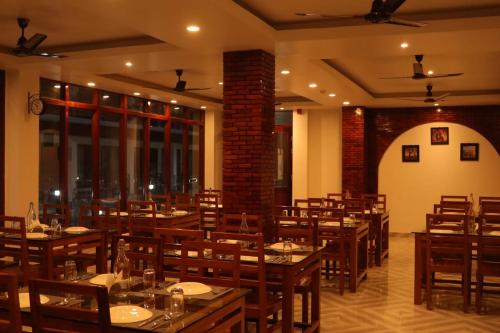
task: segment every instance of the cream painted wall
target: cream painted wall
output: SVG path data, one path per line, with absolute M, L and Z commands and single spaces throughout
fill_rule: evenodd
M 39 154 L 38 117 L 32 114 L 28 114 L 27 103 L 28 92 L 36 94 L 39 90 L 39 76 L 38 72 L 28 69 L 19 70 L 10 68 L 6 73 L 5 150 L 5 215 L 25 216 L 28 210 L 28 205 L 31 200 L 38 208 L 38 172 Z
M 298 198 L 317 197 L 326 196 L 327 193 L 340 191 L 341 187 L 341 108 L 335 109 L 316 109 L 303 111 L 303 114 L 298 114 L 294 111 L 293 124 L 293 177 L 292 181 L 293 193 L 292 198 Z
M 379 166 L 379 193 L 387 193 L 387 204 L 390 211 L 391 225 L 391 232 L 399 232 L 406 233 L 425 229 L 425 214 L 432 211 L 434 203 L 438 203 L 442 194 L 455 195 L 466 195 L 473 193 L 476 205 L 478 196 L 500 196 L 500 156 L 489 141 L 477 132 L 467 127 L 451 123 L 431 123 L 412 128 L 400 136 L 393 142 L 384 155 Z M 460 161 L 460 143 L 479 142 L 479 162 Z M 430 145 L 430 127 L 449 127 L 449 145 Z M 415 144 L 420 145 L 420 163 L 402 163 L 402 145 Z
M 208 188 L 222 189 L 222 169 L 223 157 L 222 148 L 223 144 L 222 141 L 222 110 L 206 110 L 205 115 L 205 187 Z

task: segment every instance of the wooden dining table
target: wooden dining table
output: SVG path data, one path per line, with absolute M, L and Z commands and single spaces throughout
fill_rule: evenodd
M 167 288 L 171 283 L 161 283 L 154 291 L 154 308 L 148 308 L 152 313 L 151 318 L 132 323 L 111 323 L 111 332 L 138 332 L 193 333 L 205 332 L 209 328 L 216 329 L 221 318 L 241 317 L 240 324 L 232 328 L 231 333 L 244 333 L 244 319 L 245 297 L 249 290 L 237 288 L 227 288 L 211 286 L 212 291 L 206 294 L 184 297 L 185 311 L 183 315 L 164 321 L 164 315 L 169 313 L 169 301 L 170 297 Z M 109 292 L 109 301 L 110 307 L 122 305 L 135 305 L 141 307 L 145 304 L 145 296 L 141 278 L 133 277 L 131 287 L 124 301 L 113 286 Z M 78 330 L 79 319 L 75 317 L 75 321 L 68 323 L 62 320 L 58 323 L 60 329 Z M 32 326 L 30 308 L 21 308 L 23 326 Z M 48 295 L 50 302 L 56 303 L 63 299 L 64 295 L 59 295 L 55 292 L 56 296 Z M 78 283 L 89 284 L 90 277 L 76 281 Z M 28 292 L 27 287 L 20 291 Z M 155 327 L 154 322 L 158 323 Z
M 375 244 L 374 253 L 374 260 L 376 266 L 381 266 L 384 259 L 389 258 L 389 210 L 384 212 L 373 212 L 372 214 L 371 227 L 373 228 L 374 240 Z

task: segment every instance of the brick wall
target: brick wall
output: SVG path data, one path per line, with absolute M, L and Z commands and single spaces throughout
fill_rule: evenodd
M 223 98 L 224 103 L 223 120 L 223 183 L 224 213 L 237 213 L 258 214 L 263 216 L 265 228 L 266 237 L 270 237 L 273 231 L 272 206 L 274 198 L 275 149 L 272 132 L 274 127 L 274 87 L 275 61 L 273 55 L 261 50 L 224 52 L 224 75 Z
M 366 109 L 363 116 L 356 115 L 353 108 L 343 108 L 343 189 L 348 189 L 352 191 L 350 187 L 359 186 L 358 192 L 377 192 L 378 184 L 378 167 L 381 159 L 386 150 L 397 137 L 409 129 L 422 124 L 433 122 L 448 122 L 457 123 L 472 128 L 488 139 L 500 154 L 500 106 L 459 106 L 455 107 L 443 107 L 442 112 L 438 113 L 435 108 L 374 109 Z M 363 168 L 359 167 L 359 160 L 363 160 Z M 356 164 L 356 168 L 351 167 Z M 365 155 L 360 157 L 361 153 Z

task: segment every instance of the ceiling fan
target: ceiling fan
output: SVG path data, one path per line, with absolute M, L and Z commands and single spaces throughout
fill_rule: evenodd
M 406 20 L 399 18 L 393 16 L 394 12 L 407 0 L 373 0 L 370 12 L 364 15 L 327 15 L 315 13 L 308 13 L 304 12 L 295 14 L 298 16 L 305 17 L 319 17 L 337 19 L 346 19 L 348 18 L 363 19 L 369 22 L 378 24 L 381 23 L 414 27 L 422 27 L 426 25 L 424 23 Z
M 421 99 L 399 99 L 402 100 L 409 101 L 413 101 L 429 103 L 437 103 L 441 101 L 445 101 L 444 98 L 452 94 L 450 93 L 446 93 L 442 95 L 435 97 L 434 97 L 432 92 L 433 86 L 429 82 L 426 87 L 427 91 L 426 96 L 423 100 Z
M 406 79 L 410 78 L 415 80 L 428 79 L 439 78 L 454 77 L 463 75 L 465 73 L 459 73 L 437 74 L 434 73 L 430 74 L 425 74 L 422 63 L 424 55 L 415 55 L 415 59 L 416 61 L 413 65 L 413 76 L 391 77 L 380 78 L 383 79 Z
M 189 91 L 204 90 L 208 90 L 212 88 L 186 88 L 187 82 L 187 81 L 182 80 L 181 77 L 183 74 L 183 69 L 176 69 L 175 71 L 178 78 L 178 80 L 174 89 L 174 90 L 180 92 Z
M 18 39 L 16 47 L 9 52 L 19 57 L 38 56 L 44 57 L 59 58 L 67 57 L 65 56 L 52 53 L 38 49 L 38 46 L 48 37 L 45 34 L 37 33 L 28 39 L 25 36 L 25 30 L 28 26 L 30 20 L 26 18 L 17 18 L 18 25 L 21 29 L 21 35 Z

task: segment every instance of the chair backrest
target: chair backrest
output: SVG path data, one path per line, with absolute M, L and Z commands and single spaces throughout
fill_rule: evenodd
M 327 198 L 330 199 L 334 199 L 338 201 L 342 201 L 345 197 L 345 194 L 343 193 L 327 193 Z
M 470 210 L 471 205 L 470 202 L 466 201 L 444 201 L 442 200 L 439 204 L 440 213 L 443 214 L 467 214 Z
M 222 221 L 222 223 L 218 226 L 217 231 L 224 232 L 239 232 L 241 227 L 242 219 L 242 214 L 224 214 Z M 246 221 L 248 226 L 249 232 L 253 234 L 258 233 L 263 233 L 263 226 L 262 217 L 259 215 L 250 215 L 246 214 Z
M 478 215 L 478 231 L 477 254 L 477 261 L 479 266 L 486 264 L 487 265 L 496 267 L 497 274 L 500 275 L 500 225 L 495 218 L 492 222 L 491 216 L 485 215 Z
M 170 211 L 172 206 L 172 197 L 170 193 L 165 193 L 167 194 L 152 194 L 151 196 L 152 200 L 156 202 L 157 206 L 157 210 L 164 211 Z
M 294 215 L 294 206 L 276 205 L 277 206 L 273 206 L 273 215 L 274 217 L 279 216 L 290 216 Z
M 435 265 L 438 259 L 440 262 L 452 260 L 454 265 L 463 265 L 467 263 L 470 256 L 470 248 L 468 239 L 469 219 L 468 215 L 448 214 L 426 214 L 426 241 L 427 263 L 431 265 Z
M 222 202 L 222 190 L 214 189 L 208 188 L 210 189 L 205 189 L 200 192 L 200 193 L 205 194 L 213 195 L 217 195 L 219 199 L 219 202 Z
M 236 288 L 240 287 L 240 253 L 241 249 L 239 244 L 230 244 L 201 241 L 184 241 L 181 246 L 181 260 L 179 264 L 181 271 L 180 277 L 181 281 L 191 281 L 204 283 L 219 286 Z M 193 251 L 198 254 L 196 257 L 189 256 L 189 251 Z M 204 254 L 211 253 L 209 257 Z
M 81 205 L 79 212 L 79 225 L 87 227 L 92 229 L 113 230 L 117 230 L 120 234 L 122 230 L 121 221 L 118 215 L 120 211 L 114 207 L 107 207 L 96 205 Z
M 5 292 L 7 297 L 0 297 L 0 318 L 8 318 L 8 320 L 0 319 L 0 332 L 22 333 L 22 327 L 18 291 L 18 284 L 16 274 L 0 273 L 0 290 Z
M 128 230 L 131 235 L 147 235 L 151 234 L 150 230 L 156 226 L 156 205 L 154 201 L 127 201 L 128 223 Z
M 357 219 L 365 220 L 365 214 L 366 206 L 367 204 L 365 199 L 344 199 L 342 202 L 346 216 L 355 215 L 353 216 Z
M 92 201 L 92 205 L 103 207 L 116 208 L 114 209 L 120 210 L 120 198 L 100 198 L 98 199 L 93 199 Z
M 313 208 L 311 207 L 318 208 L 323 207 L 324 204 L 323 199 L 324 198 L 308 198 L 308 208 Z
M 328 215 L 324 214 L 318 218 L 318 225 L 319 239 L 320 245 L 325 246 L 333 245 L 337 244 L 344 243 L 346 235 L 344 227 L 344 210 L 339 208 L 334 209 L 330 209 Z
M 24 217 L 0 216 L 0 233 L 4 235 L 9 235 L 9 237 L 0 237 L 0 257 L 9 257 L 20 266 L 23 276 L 23 284 L 26 285 L 30 276 L 29 261 L 28 247 L 26 235 L 26 226 Z
M 305 217 L 290 216 L 286 217 L 280 216 L 276 218 L 276 231 L 277 229 L 276 240 L 279 241 L 290 240 L 296 244 L 305 245 L 316 245 L 318 239 L 317 235 L 318 231 L 317 224 L 313 218 Z
M 382 212 L 386 212 L 386 194 L 362 194 L 361 198 L 366 199 L 371 199 L 373 204 L 376 205 L 377 211 Z
M 182 242 L 187 241 L 203 241 L 204 236 L 204 232 L 201 230 L 166 228 L 155 228 L 154 235 L 155 238 L 160 238 L 162 241 L 161 262 L 161 266 L 163 277 L 171 277 L 180 278 L 180 268 L 179 263 L 181 259 L 181 254 L 180 256 Z
M 67 205 L 63 204 L 49 204 L 43 203 L 43 216 L 42 223 L 49 225 L 51 225 L 51 219 L 57 219 L 60 224 L 64 227 L 68 227 L 70 224 L 70 211 Z
M 327 198 L 323 199 L 325 209 L 326 208 L 338 208 L 339 206 L 342 202 L 342 200 L 338 200 L 334 198 Z
M 468 197 L 467 196 L 457 195 L 442 195 L 440 201 L 451 202 L 466 202 L 468 201 Z
M 193 202 L 193 198 L 187 193 L 185 193 L 177 192 L 173 194 L 174 198 L 172 202 L 175 204 L 175 208 L 179 210 L 192 210 L 195 206 Z
M 200 215 L 200 228 L 205 229 L 209 227 L 214 228 L 219 228 L 220 224 L 219 196 L 213 194 L 209 194 L 197 193 L 196 196 L 196 206 L 198 211 Z
M 480 214 L 500 215 L 500 197 L 479 197 Z
M 294 202 L 294 206 L 296 207 L 307 208 L 308 206 L 308 199 L 295 199 Z
M 161 264 L 162 246 L 162 242 L 160 238 L 133 236 L 127 236 L 115 235 L 112 237 L 111 250 L 111 270 L 113 273 L 114 263 L 117 256 L 118 246 L 118 242 L 120 239 L 124 239 L 126 248 L 125 252 L 127 257 L 130 261 L 130 272 L 131 276 L 142 276 L 145 268 L 155 268 L 157 280 L 162 274 Z
M 107 288 L 103 286 L 95 286 L 66 282 L 52 281 L 35 279 L 30 281 L 29 285 L 30 295 L 30 307 L 32 319 L 32 325 L 34 333 L 65 332 L 71 332 L 106 333 L 110 332 L 110 311 Z M 77 299 L 85 299 L 90 301 L 78 303 L 73 306 L 58 305 L 53 302 L 49 302 L 45 304 L 41 304 L 40 299 L 40 295 L 60 295 L 71 294 Z

